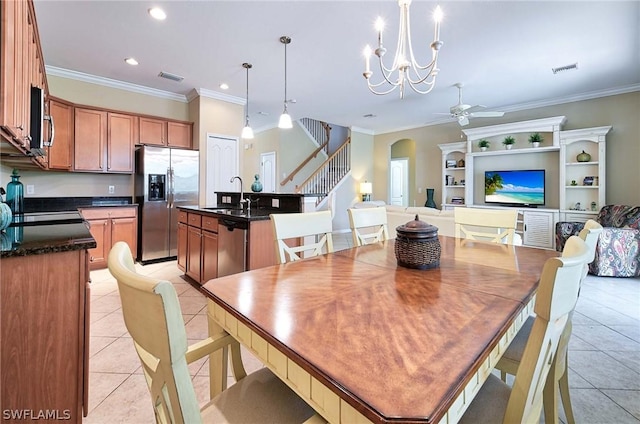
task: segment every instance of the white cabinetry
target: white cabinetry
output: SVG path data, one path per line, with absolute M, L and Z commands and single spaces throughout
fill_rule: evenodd
M 565 131 L 560 131 L 560 143 L 561 147 L 560 154 L 560 210 L 563 215 L 561 219 L 568 221 L 585 221 L 590 218 L 595 218 L 600 208 L 605 205 L 605 170 L 606 134 L 610 131 L 611 126 Z M 583 151 L 591 156 L 590 161 L 580 162 L 576 159 Z M 590 182 L 584 181 L 589 177 Z
M 460 206 L 464 204 L 465 188 L 465 156 L 467 149 L 467 142 L 456 142 L 437 145 L 442 150 L 442 199 L 441 208 L 444 210 L 450 210 L 456 206 Z
M 522 210 L 523 220 L 523 244 L 527 246 L 552 249 L 554 246 L 554 225 L 558 218 L 557 212 L 551 211 L 544 211 Z

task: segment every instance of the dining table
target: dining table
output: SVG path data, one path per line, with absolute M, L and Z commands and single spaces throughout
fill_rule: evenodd
M 560 254 L 552 250 L 460 239 L 440 235 L 441 256 L 438 267 L 422 270 L 399 266 L 395 255 L 395 239 L 210 280 L 201 288 L 207 297 L 210 335 L 230 334 L 257 357 L 311 406 L 325 420 L 331 423 L 453 423 L 458 421 L 528 316 L 532 313 L 536 290 L 545 261 Z M 218 375 L 218 383 L 226 377 L 227 358 L 220 356 L 210 362 L 210 372 Z M 212 393 L 223 389 L 219 383 Z

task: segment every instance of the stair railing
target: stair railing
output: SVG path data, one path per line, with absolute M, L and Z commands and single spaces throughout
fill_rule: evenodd
M 304 194 L 315 193 L 328 194 L 350 170 L 350 137 L 348 137 L 342 145 L 313 173 L 303 182 L 295 187 L 295 192 Z M 325 196 L 318 196 L 316 205 L 320 203 Z
M 326 142 L 317 148 L 294 169 L 280 184 L 282 186 L 286 185 L 288 181 L 292 181 L 295 176 L 299 172 L 313 159 L 324 149 L 326 149 L 329 143 L 328 139 Z

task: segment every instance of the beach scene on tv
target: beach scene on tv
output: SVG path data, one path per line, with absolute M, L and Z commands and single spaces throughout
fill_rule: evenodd
M 534 205 L 543 205 L 545 196 L 544 193 L 544 170 L 524 170 L 522 171 L 489 171 L 485 172 L 485 203 L 492 203 L 517 204 Z

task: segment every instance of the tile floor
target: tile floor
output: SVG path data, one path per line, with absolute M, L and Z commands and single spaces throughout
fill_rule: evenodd
M 590 276 L 584 282 L 573 320 L 574 326 L 569 355 L 569 376 L 574 413 L 578 423 L 640 423 L 640 279 L 599 278 Z M 89 407 L 86 423 L 153 423 L 154 419 L 149 396 L 139 362 L 123 321 L 117 285 L 107 270 L 92 271 Z M 206 299 L 182 278 L 182 272 L 178 270 L 175 261 L 146 265 L 137 265 L 139 272 L 172 282 L 178 292 L 189 341 L 194 342 L 207 336 Z M 208 395 L 208 367 L 205 359 L 189 366 L 200 402 L 206 402 Z M 248 372 L 263 365 L 248 352 L 244 350 L 243 359 Z M 336 234 L 334 240 L 336 249 L 351 247 L 350 235 Z M 561 408 L 560 417 L 564 423 L 564 414 Z

